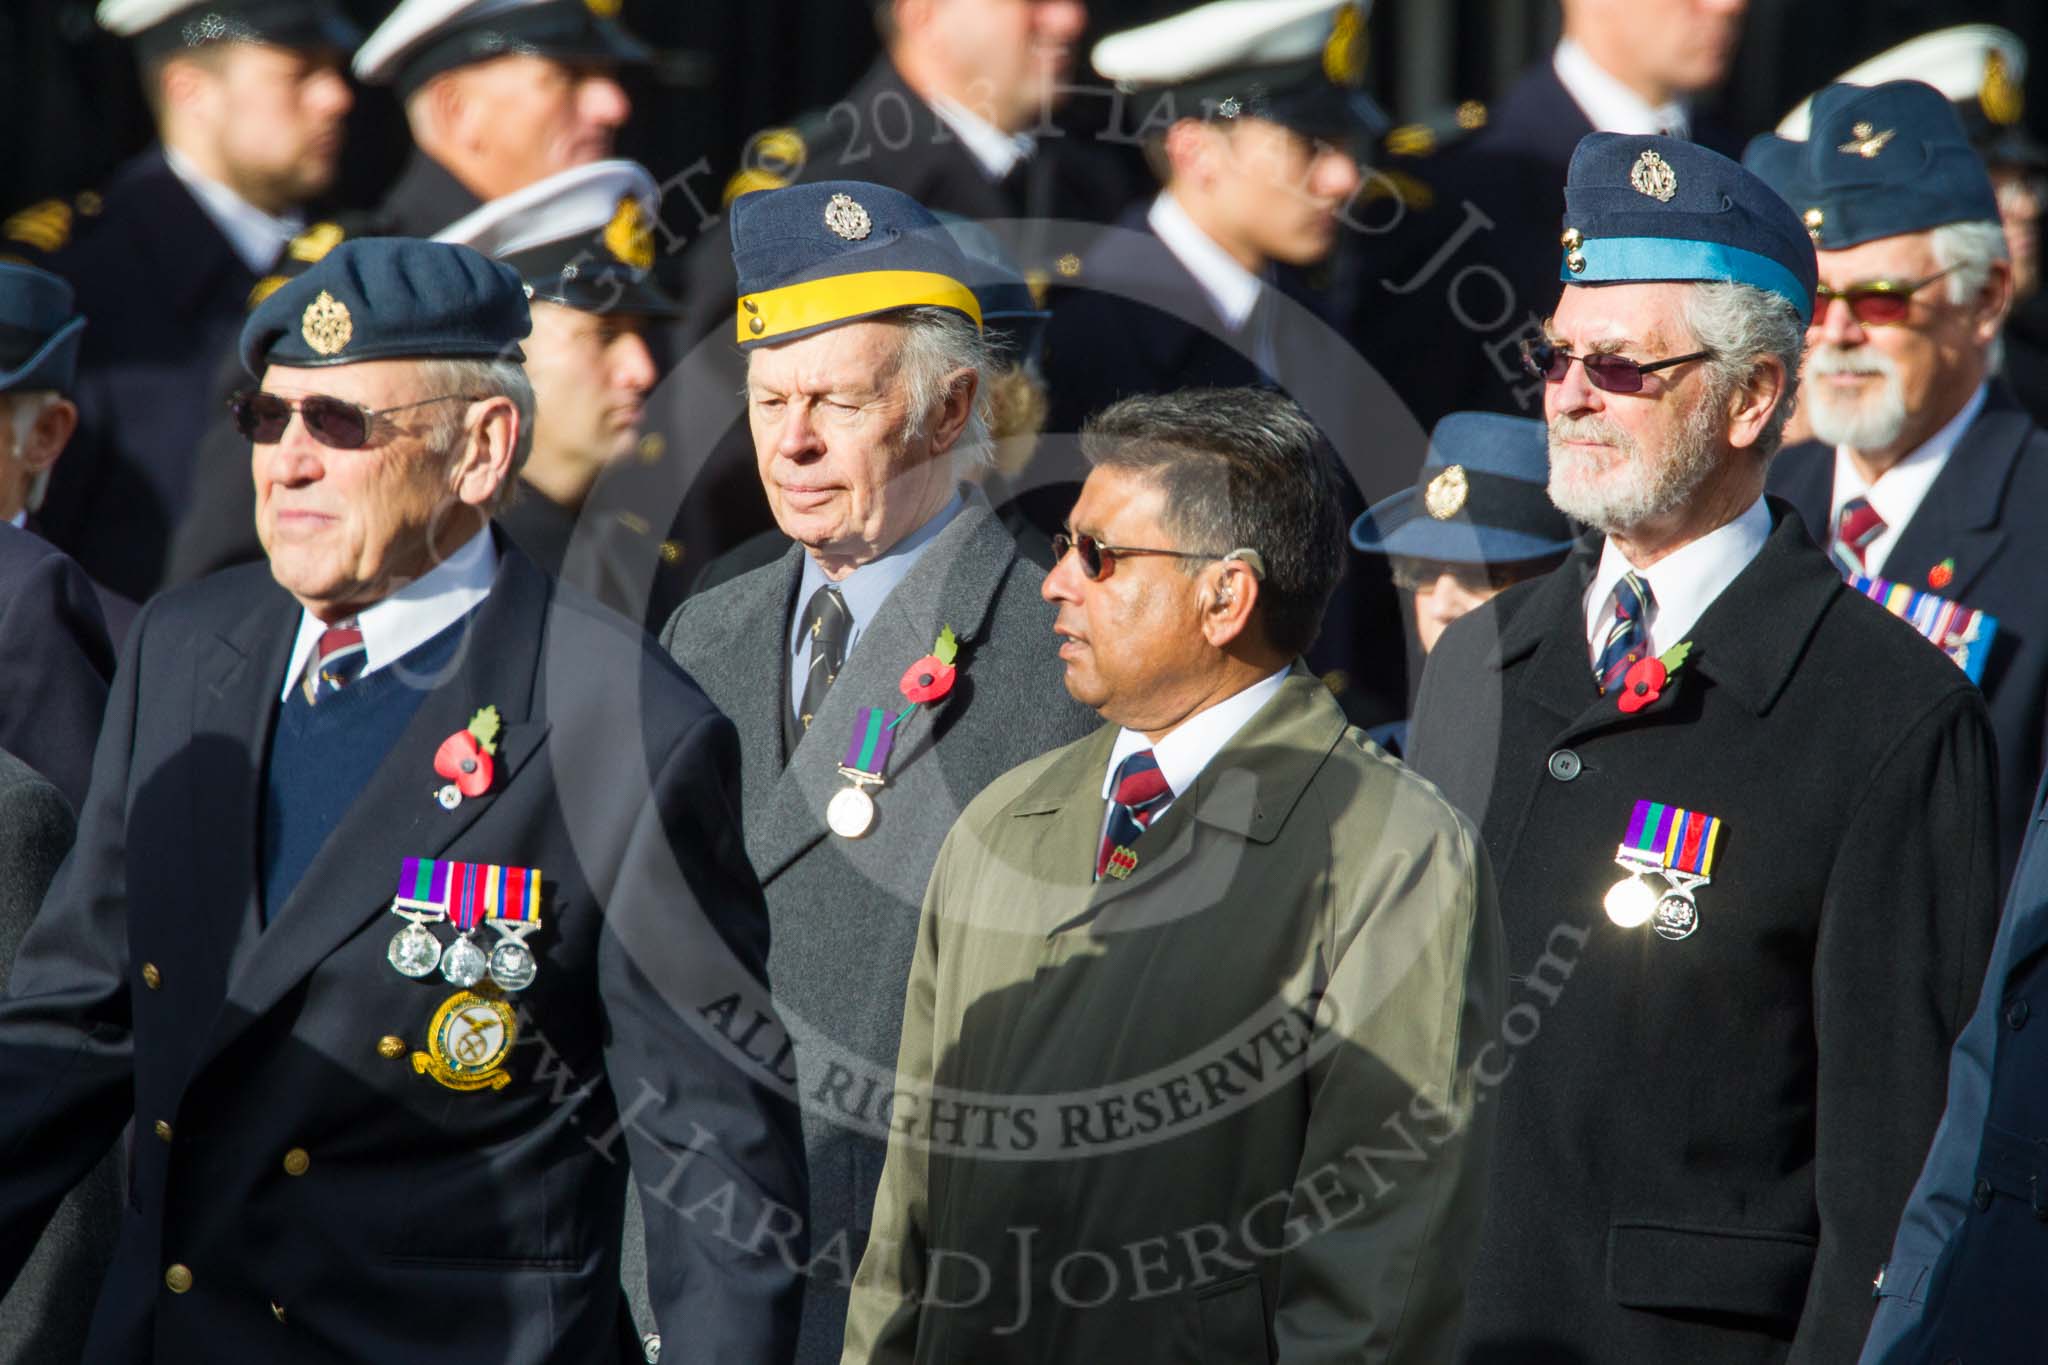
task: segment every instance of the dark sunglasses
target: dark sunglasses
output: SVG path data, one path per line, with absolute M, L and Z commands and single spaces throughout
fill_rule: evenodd
M 1057 565 L 1071 551 L 1077 553 L 1085 577 L 1092 581 L 1101 579 L 1119 557 L 1152 555 L 1190 559 L 1213 560 L 1231 558 L 1244 562 L 1256 578 L 1263 579 L 1265 570 L 1262 557 L 1255 551 L 1246 548 L 1225 553 L 1189 552 L 1170 549 L 1118 546 L 1102 543 L 1087 534 L 1055 533 L 1050 540 Z
M 1634 394 L 1641 391 L 1645 374 L 1712 356 L 1712 350 L 1703 350 L 1645 364 L 1623 356 L 1603 353 L 1580 356 L 1545 339 L 1522 342 L 1523 363 L 1528 372 L 1551 383 L 1562 382 L 1573 360 L 1578 360 L 1584 365 L 1589 382 L 1603 391 L 1620 394 Z
M 1856 321 L 1862 326 L 1887 326 L 1903 323 L 1910 312 L 1912 294 L 1950 274 L 1958 267 L 1951 267 L 1916 281 L 1875 280 L 1837 291 L 1824 283 L 1817 286 L 1814 319 L 1815 326 L 1823 322 L 1831 300 L 1840 299 L 1847 303 Z
M 255 444 L 272 444 L 280 441 L 295 410 L 299 413 L 308 433 L 319 443 L 336 449 L 357 450 L 367 443 L 375 418 L 443 401 L 480 401 L 476 396 L 449 394 L 374 411 L 335 397 L 314 394 L 295 401 L 263 391 L 241 391 L 232 396 L 228 406 L 236 431 Z

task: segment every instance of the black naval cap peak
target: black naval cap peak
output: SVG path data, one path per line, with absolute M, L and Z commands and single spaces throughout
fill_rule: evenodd
M 354 74 L 365 84 L 393 84 L 404 99 L 433 77 L 457 67 L 509 55 L 534 55 L 574 64 L 607 67 L 647 63 L 653 57 L 650 49 L 616 21 L 622 0 L 403 0 L 362 44 L 354 60 Z
M 343 14 L 335 0 L 101 0 L 95 21 L 108 32 L 133 40 L 144 59 L 155 59 L 225 43 L 252 42 L 303 51 L 347 53 L 363 39 L 360 30 Z
M 465 246 L 398 237 L 345 241 L 301 275 L 279 287 L 251 314 L 241 333 L 239 355 L 250 376 L 260 378 L 266 366 L 323 367 L 394 358 L 524 360 L 518 342 L 530 332 L 530 317 L 522 282 L 514 270 Z
M 650 172 L 631 160 L 608 160 L 566 170 L 485 204 L 441 232 L 433 240 L 469 246 L 512 267 L 521 276 L 527 298 L 594 313 L 615 313 L 644 317 L 675 317 L 679 304 L 652 280 L 660 191 Z

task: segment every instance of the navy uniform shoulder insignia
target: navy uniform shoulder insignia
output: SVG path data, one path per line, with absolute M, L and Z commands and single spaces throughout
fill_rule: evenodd
M 1424 161 L 1461 144 L 1486 127 L 1489 118 L 1487 107 L 1480 101 L 1468 100 L 1416 121 L 1395 127 L 1382 140 L 1383 155 L 1374 166 L 1363 196 L 1368 200 L 1394 196 L 1410 209 L 1427 210 L 1435 203 L 1436 193 L 1426 179 Z
M 42 201 L 13 213 L 0 223 L 0 235 L 45 254 L 54 253 L 67 244 L 72 234 L 74 223 L 73 205 L 62 199 L 54 198 Z
M 320 260 L 347 238 L 348 234 L 345 228 L 333 221 L 321 221 L 310 226 L 289 241 L 285 252 L 294 261 L 311 264 Z

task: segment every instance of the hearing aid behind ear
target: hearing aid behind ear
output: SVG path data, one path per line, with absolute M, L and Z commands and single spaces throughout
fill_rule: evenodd
M 1262 556 L 1257 550 L 1246 547 L 1239 547 L 1222 556 L 1222 560 L 1242 562 L 1250 570 L 1256 580 L 1263 581 L 1267 570 Z

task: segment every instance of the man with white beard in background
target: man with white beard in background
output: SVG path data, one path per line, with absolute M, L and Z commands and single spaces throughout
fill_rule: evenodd
M 1816 242 L 1820 288 L 1808 339 L 1803 395 L 1814 440 L 1786 451 L 1771 469 L 1770 490 L 1797 506 L 1809 530 L 1853 584 L 1917 625 L 1981 686 L 1990 708 L 1999 759 L 1998 823 L 2002 872 L 2011 873 L 2048 748 L 2048 588 L 2034 555 L 2048 539 L 2048 439 L 1996 375 L 1998 347 L 2013 295 L 2013 276 L 1993 185 L 1949 100 L 1929 85 L 1901 80 L 1871 87 L 1835 84 L 1815 97 L 1809 138 L 1802 144 L 1761 137 L 1748 156 L 1796 210 Z

